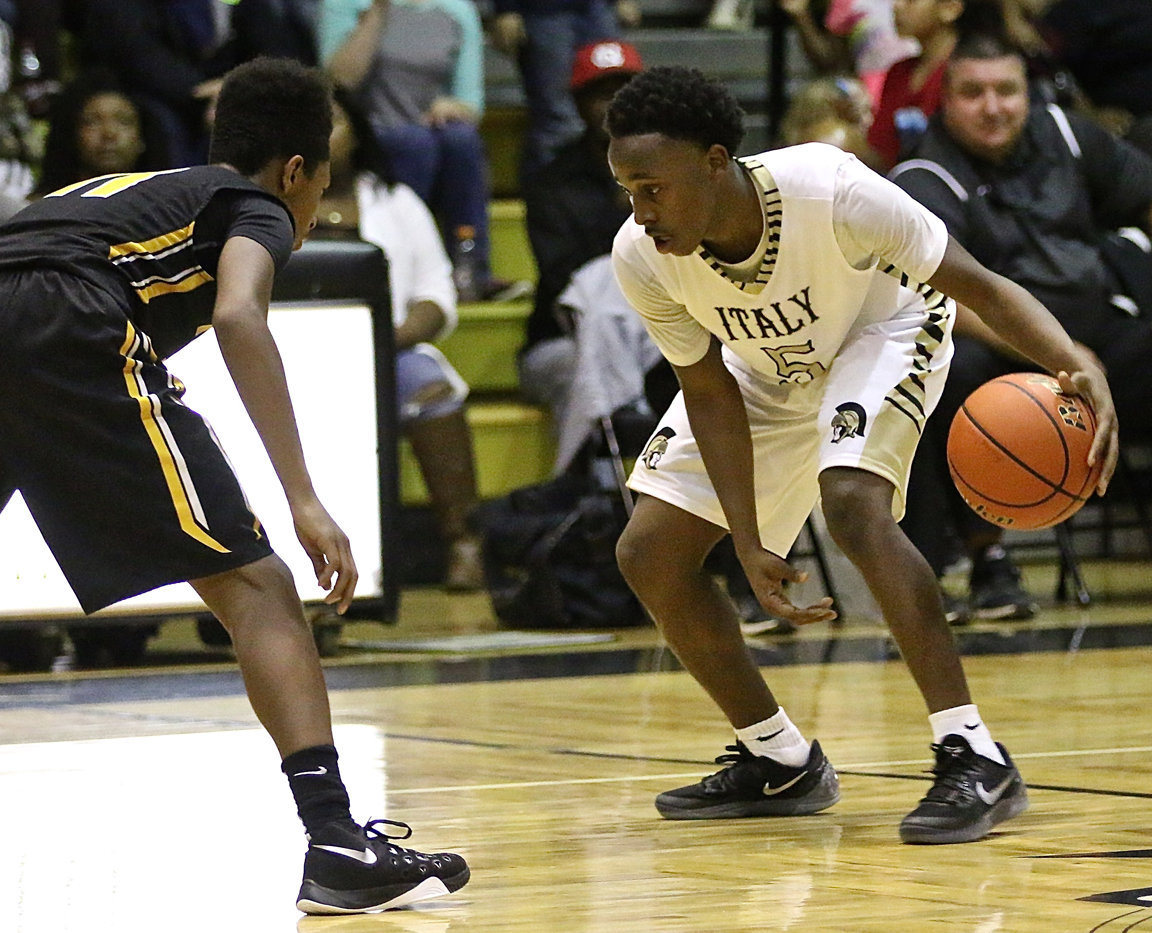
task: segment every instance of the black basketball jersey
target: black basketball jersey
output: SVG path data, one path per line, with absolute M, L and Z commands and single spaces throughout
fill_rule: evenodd
M 90 281 L 109 294 L 138 328 L 151 338 L 153 349 L 162 359 L 181 348 L 210 324 L 216 295 L 215 277 L 220 253 L 227 238 L 241 234 L 260 243 L 269 251 L 278 272 L 290 257 L 294 239 L 293 222 L 285 204 L 236 172 L 216 165 L 157 172 L 103 176 L 62 188 L 27 207 L 0 228 L 0 271 L 49 268 Z

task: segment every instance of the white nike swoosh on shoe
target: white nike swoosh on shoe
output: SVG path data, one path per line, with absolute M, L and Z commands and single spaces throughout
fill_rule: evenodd
M 368 848 L 361 850 L 325 845 L 314 845 L 313 848 L 324 850 L 341 856 L 355 860 L 367 865 L 377 864 L 378 858 L 375 852 Z
M 770 784 L 765 784 L 763 790 L 764 795 L 768 796 L 777 795 L 787 790 L 793 786 L 808 774 L 807 769 L 792 779 L 777 787 L 774 787 Z
M 326 766 L 320 766 L 317 770 L 300 772 L 294 773 L 293 776 L 296 777 L 310 775 L 324 775 L 328 773 Z
M 986 790 L 981 782 L 977 782 L 975 786 L 975 791 L 977 795 L 986 805 L 991 806 L 995 804 L 1001 797 L 1005 791 L 1015 778 L 1015 774 L 1009 774 L 1002 782 L 991 790 Z

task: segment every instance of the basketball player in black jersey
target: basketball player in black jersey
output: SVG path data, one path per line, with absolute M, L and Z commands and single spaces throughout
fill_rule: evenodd
M 427 855 L 392 844 L 380 820 L 361 827 L 352 820 L 333 742 L 328 700 L 318 655 L 289 571 L 272 549 L 204 420 L 180 402 L 185 387 L 166 370 L 164 359 L 212 326 L 232 379 L 282 484 L 299 538 L 331 603 L 342 613 L 352 601 L 357 575 L 348 540 L 316 497 L 303 456 L 282 365 L 266 321 L 274 276 L 308 234 L 329 176 L 330 94 L 320 74 L 289 60 L 260 59 L 233 70 L 219 95 L 210 166 L 96 178 L 51 193 L 0 228 L 0 509 L 18 489 L 86 613 L 170 582 L 188 581 L 231 634 L 251 704 L 276 744 L 310 842 L 297 907 L 308 913 L 349 913 L 397 906 L 454 891 L 468 881 L 469 868 L 458 854 Z

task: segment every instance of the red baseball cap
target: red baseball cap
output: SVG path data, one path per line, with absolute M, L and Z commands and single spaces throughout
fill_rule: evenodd
M 640 54 L 634 46 L 625 42 L 613 40 L 606 40 L 588 44 L 578 49 L 575 53 L 570 83 L 570 89 L 576 91 L 601 78 L 613 75 L 635 75 L 643 70 Z

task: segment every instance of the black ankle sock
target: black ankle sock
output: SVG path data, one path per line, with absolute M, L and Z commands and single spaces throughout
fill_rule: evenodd
M 349 797 L 340 776 L 337 751 L 333 745 L 323 745 L 304 749 L 287 756 L 282 763 L 282 771 L 286 774 L 301 819 L 310 836 L 324 826 L 335 822 L 353 824 L 349 809 Z

